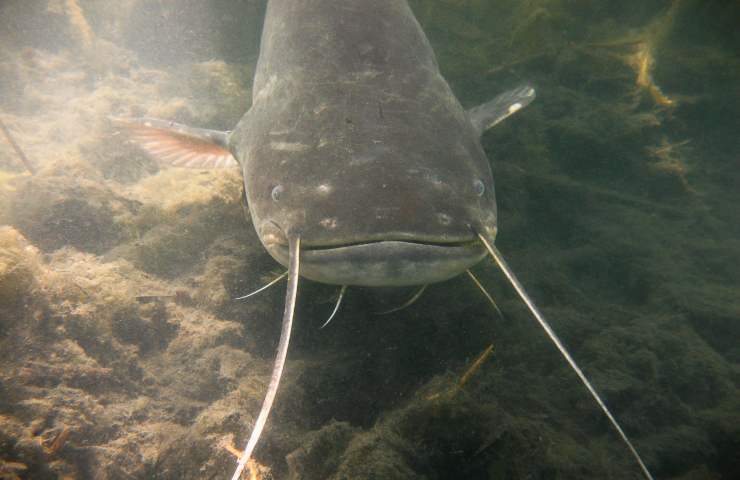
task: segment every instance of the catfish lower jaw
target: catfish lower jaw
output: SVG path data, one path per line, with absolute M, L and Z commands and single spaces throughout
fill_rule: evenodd
M 327 247 L 309 247 L 300 251 L 300 276 L 323 283 L 341 285 L 366 286 L 404 286 L 419 285 L 443 281 L 461 274 L 481 260 L 486 254 L 485 248 L 477 241 L 449 243 L 429 243 L 395 240 L 388 240 Z M 287 246 L 279 244 L 268 245 L 268 252 L 281 264 L 287 265 L 289 256 Z

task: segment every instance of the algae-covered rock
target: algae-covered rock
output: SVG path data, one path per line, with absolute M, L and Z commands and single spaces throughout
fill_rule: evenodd
M 347 448 L 350 441 L 357 432 L 349 423 L 332 421 L 317 431 L 307 434 L 302 440 L 302 447 L 286 456 L 289 472 L 288 477 L 295 480 L 321 478 L 328 479 L 337 468 L 341 460 L 341 456 Z
M 503 432 L 507 430 L 505 418 L 491 406 L 476 403 L 464 393 L 456 395 L 447 378 L 438 378 L 426 385 L 404 406 L 395 410 L 367 431 L 354 428 L 347 423 L 332 421 L 318 430 L 305 435 L 300 448 L 287 456 L 290 471 L 289 478 L 296 480 L 331 479 L 368 479 L 379 478 L 404 479 L 438 479 L 455 477 L 478 478 L 486 469 L 486 459 L 490 457 L 494 445 L 498 448 Z M 517 463 L 513 458 L 510 463 Z
M 12 200 L 11 208 L 12 216 L 11 221 L 15 226 L 44 251 L 52 251 L 65 246 L 72 246 L 83 251 L 102 253 L 128 237 L 127 224 L 137 207 L 136 203 L 118 196 L 109 189 L 97 182 L 91 180 L 69 176 L 52 175 L 28 178 L 19 186 Z
M 31 305 L 49 303 L 48 311 L 37 313 L 26 304 L 3 303 L 3 320 L 16 320 L 3 325 L 0 347 L 4 367 L 0 375 L 1 407 L 10 424 L 34 422 L 34 432 L 21 438 L 16 435 L 6 446 L 2 457 L 25 465 L 29 471 L 76 474 L 91 468 L 108 479 L 125 475 L 137 477 L 180 471 L 162 467 L 176 452 L 167 450 L 178 438 L 187 438 L 185 425 L 197 424 L 199 433 L 194 438 L 198 446 L 211 441 L 211 449 L 202 453 L 215 458 L 214 468 L 224 471 L 232 467 L 227 453 L 213 438 L 241 428 L 245 422 L 233 412 L 255 412 L 263 385 L 256 374 L 265 375 L 264 364 L 239 348 L 246 344 L 240 324 L 218 319 L 169 294 L 176 286 L 161 283 L 123 261 L 102 263 L 97 256 L 60 248 L 44 261 L 19 233 L 6 227 L 2 231 L 4 265 L 10 266 L 3 278 L 9 292 L 32 289 L 40 298 Z M 22 441 L 38 444 L 34 456 L 16 454 Z M 250 405 L 219 401 L 238 389 L 242 389 L 241 402 L 247 400 Z M 89 442 L 103 447 L 87 453 L 79 448 Z M 182 453 L 194 460 L 192 452 L 190 443 Z M 191 473 L 201 471 L 202 462 L 196 462 Z M 164 401 L 157 392 L 166 392 Z
M 241 203 L 241 177 L 238 172 L 199 172 L 191 170 L 178 169 L 161 172 L 126 189 L 128 195 L 146 205 L 132 221 L 132 226 L 138 236 L 133 242 L 120 244 L 110 255 L 129 259 L 134 265 L 145 271 L 162 276 L 169 277 L 180 275 L 203 262 L 210 244 L 219 239 L 232 236 L 241 237 L 247 228 Z
M 11 309 L 16 308 L 28 300 L 38 286 L 36 276 L 40 271 L 40 261 L 38 249 L 32 245 L 16 230 L 10 227 L 0 227 L 0 308 L 7 309 L 6 314 L 2 315 L 4 322 L 13 321 L 13 316 L 9 314 Z
M 0 283 L 0 476 L 27 478 L 227 478 L 259 412 L 277 340 L 284 284 L 240 303 L 232 300 L 260 287 L 283 271 L 263 250 L 241 206 L 240 170 L 213 172 L 161 168 L 112 127 L 107 116 L 153 116 L 220 130 L 231 129 L 248 106 L 264 1 L 177 2 L 36 0 L 0 3 L 0 102 L 2 118 L 39 173 L 28 176 L 3 138 L 0 142 Z M 736 120 L 739 116 L 738 3 L 690 0 L 623 4 L 615 2 L 410 0 L 410 4 L 434 48 L 441 70 L 466 108 L 525 82 L 536 86 L 538 101 L 482 137 L 492 163 L 500 214 L 498 246 L 629 435 L 657 478 L 728 479 L 740 477 L 738 298 L 740 243 Z M 260 479 L 636 478 L 637 466 L 591 399 L 496 271 L 482 266 L 475 270 L 505 314 L 499 319 L 466 278 L 435 285 L 412 307 L 385 317 L 372 314 L 402 304 L 408 294 L 350 289 L 333 323 L 319 331 L 336 298 L 336 290 L 301 280 L 291 351 L 275 406 L 255 455 Z M 496 353 L 462 389 L 453 388 L 477 352 L 491 341 Z

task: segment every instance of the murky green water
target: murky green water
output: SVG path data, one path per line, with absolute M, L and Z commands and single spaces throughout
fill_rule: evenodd
M 243 447 L 261 404 L 279 334 L 284 283 L 244 302 L 233 301 L 284 271 L 266 254 L 242 210 L 240 172 L 162 169 L 107 120 L 110 115 L 153 116 L 208 128 L 231 129 L 249 106 L 265 1 L 5 1 L 0 5 L 0 117 L 36 173 L 32 174 L 3 136 L 0 143 L 0 478 L 230 478 L 235 460 L 228 446 Z M 629 435 L 656 479 L 731 479 L 740 477 L 740 307 L 739 228 L 740 6 L 735 2 L 686 0 L 631 2 L 416 0 L 409 3 L 436 53 L 441 71 L 466 109 L 522 83 L 538 89 L 535 103 L 482 136 L 495 178 L 499 213 L 497 245 Z M 431 287 L 411 307 L 383 317 L 373 314 L 404 303 L 413 290 L 350 288 L 338 316 L 322 331 L 339 289 L 301 281 L 291 350 L 276 404 L 255 455 L 261 478 L 328 479 L 517 479 L 640 478 L 640 471 L 613 429 L 491 261 L 473 269 L 504 312 L 500 317 L 465 275 Z M 455 387 L 478 355 L 492 343 L 495 351 L 460 388 Z

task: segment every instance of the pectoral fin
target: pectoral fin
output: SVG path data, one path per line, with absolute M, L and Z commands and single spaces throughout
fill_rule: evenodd
M 467 111 L 472 124 L 480 134 L 499 123 L 511 115 L 525 107 L 534 100 L 536 96 L 534 88 L 528 85 L 525 85 L 503 93 L 488 102 L 472 108 Z
M 164 164 L 172 166 L 197 169 L 211 169 L 236 167 L 238 163 L 228 148 L 228 140 L 229 132 L 195 128 L 173 122 L 149 118 L 130 119 L 126 118 L 110 118 L 114 125 L 125 128 L 129 133 L 132 140 L 156 160 Z

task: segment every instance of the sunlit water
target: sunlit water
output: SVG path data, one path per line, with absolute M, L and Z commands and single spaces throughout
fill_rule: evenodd
M 249 107 L 264 1 L 3 1 L 0 6 L 0 119 L 27 159 L 26 165 L 4 135 L 0 141 L 0 478 L 228 478 L 264 395 L 280 326 L 284 283 L 244 302 L 233 301 L 283 272 L 265 253 L 243 212 L 240 172 L 162 169 L 108 122 L 109 116 L 152 116 L 215 129 L 230 130 Z M 739 233 L 740 6 L 734 2 L 417 1 L 409 2 L 435 51 L 443 74 L 465 108 L 529 81 L 539 96 L 531 106 L 484 135 L 483 144 L 492 163 L 499 209 L 498 246 L 610 407 L 657 478 L 724 479 L 740 478 L 740 398 L 738 386 L 740 296 Z M 349 289 L 339 314 L 326 329 L 319 330 L 333 308 L 338 288 L 301 281 L 292 346 L 276 405 L 255 455 L 258 478 L 340 479 L 639 478 L 638 467 L 589 396 L 493 265 L 486 261 L 474 270 L 504 313 L 499 317 L 467 276 L 431 286 L 413 306 L 383 317 L 373 314 L 404 303 L 413 289 Z M 493 355 L 466 376 L 478 355 L 493 343 Z

